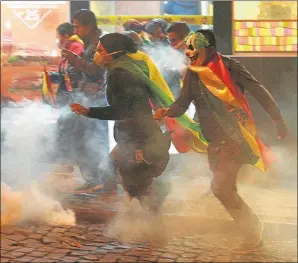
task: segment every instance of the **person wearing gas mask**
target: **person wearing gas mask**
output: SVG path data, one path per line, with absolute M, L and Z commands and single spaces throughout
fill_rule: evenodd
M 84 53 L 80 56 L 68 49 L 62 49 L 62 54 L 76 70 L 82 72 L 82 77 L 79 83 L 77 92 L 72 96 L 74 100 L 89 106 L 103 106 L 107 105 L 105 94 L 106 84 L 106 72 L 105 68 L 94 63 L 93 59 L 99 39 L 103 32 L 98 28 L 95 14 L 91 10 L 81 9 L 76 12 L 73 17 L 73 24 L 75 28 L 75 32 L 83 40 L 85 47 Z M 78 165 L 86 182 L 83 186 L 76 190 L 75 193 L 92 193 L 102 191 L 102 177 L 99 171 L 99 164 L 101 160 L 105 158 L 108 154 L 109 149 L 108 144 L 108 121 L 98 121 L 86 119 L 72 114 L 66 117 L 72 127 L 72 131 L 76 139 L 73 145 Z M 107 191 L 116 191 L 116 185 L 112 185 L 110 189 L 104 189 Z
M 78 104 L 74 104 L 70 105 L 73 112 L 79 115 L 102 120 L 115 120 L 114 133 L 114 137 L 117 144 L 111 154 L 109 173 L 116 173 L 120 176 L 123 187 L 127 192 L 131 198 L 136 198 L 146 207 L 150 209 L 154 212 L 158 212 L 159 208 L 167 193 L 166 189 L 161 184 L 157 183 L 160 176 L 165 169 L 169 160 L 169 154 L 170 140 L 168 135 L 162 133 L 157 122 L 153 120 L 152 111 L 149 100 L 154 98 L 151 88 L 153 84 L 148 75 L 149 73 L 148 68 L 145 62 L 141 60 L 134 60 L 128 55 L 137 53 L 138 49 L 136 45 L 131 38 L 123 34 L 117 33 L 111 33 L 101 37 L 94 59 L 95 63 L 101 66 L 105 66 L 108 72 L 107 91 L 107 95 L 109 106 L 105 107 L 94 107 L 88 108 Z
M 215 36 L 211 30 L 199 30 L 188 38 L 186 44 L 187 48 L 186 54 L 190 62 L 184 81 L 182 91 L 176 102 L 167 108 L 158 109 L 154 118 L 158 120 L 166 116 L 173 117 L 179 116 L 187 110 L 190 103 L 194 101 L 198 115 L 198 119 L 204 136 L 208 141 L 208 157 L 210 169 L 213 173 L 211 188 L 212 192 L 219 200 L 243 232 L 244 241 L 231 250 L 235 253 L 248 253 L 261 248 L 262 240 L 263 226 L 257 216 L 238 194 L 236 185 L 237 175 L 241 167 L 245 164 L 254 165 L 264 172 L 275 159 L 273 153 L 260 141 L 249 105 L 244 95 L 244 90 L 248 91 L 261 105 L 275 123 L 279 140 L 285 138 L 288 133 L 287 126 L 274 100 L 267 90 L 254 78 L 242 64 L 235 60 L 224 56 L 217 52 Z

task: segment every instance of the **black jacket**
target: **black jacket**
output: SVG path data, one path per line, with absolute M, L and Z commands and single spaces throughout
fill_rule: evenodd
M 123 143 L 134 142 L 137 144 L 143 144 L 152 140 L 158 140 L 164 137 L 156 121 L 153 119 L 151 107 L 149 101 L 150 94 L 148 89 L 145 84 L 131 75 L 131 73 L 123 69 L 117 68 L 112 71 L 108 78 L 107 98 L 110 106 L 104 107 L 96 107 L 90 108 L 88 117 L 92 118 L 96 118 L 104 120 L 115 120 L 114 132 L 114 136 L 117 143 Z

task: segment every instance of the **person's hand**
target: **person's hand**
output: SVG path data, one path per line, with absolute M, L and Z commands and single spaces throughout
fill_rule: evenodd
M 288 132 L 288 128 L 284 120 L 282 119 L 278 120 L 276 120 L 275 123 L 277 131 L 278 139 L 280 140 L 284 139 L 288 136 L 289 130 Z
M 89 109 L 82 106 L 82 105 L 74 103 L 75 104 L 71 104 L 70 107 L 73 112 L 79 115 L 87 115 L 89 111 Z
M 154 116 L 152 117 L 156 120 L 160 120 L 165 117 L 166 117 L 168 112 L 169 112 L 169 108 L 160 108 L 156 110 Z
M 66 60 L 71 61 L 78 57 L 78 55 L 71 51 L 66 49 L 62 49 L 61 52 L 62 50 L 62 54 L 65 59 L 66 57 Z

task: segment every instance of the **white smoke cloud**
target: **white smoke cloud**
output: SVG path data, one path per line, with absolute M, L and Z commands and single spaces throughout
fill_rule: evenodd
M 28 220 L 37 222 L 41 222 L 51 224 L 60 224 L 75 225 L 75 217 L 73 212 L 62 208 L 61 204 L 44 191 L 47 178 L 52 171 L 51 161 L 48 155 L 54 152 L 55 142 L 56 121 L 59 116 L 59 112 L 50 106 L 35 102 L 24 102 L 9 108 L 1 108 L 1 119 L 1 187 L 1 225 L 8 224 L 17 224 Z M 50 188 L 49 184 L 46 188 Z

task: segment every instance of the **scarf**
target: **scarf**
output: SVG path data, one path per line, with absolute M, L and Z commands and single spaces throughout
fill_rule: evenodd
M 241 90 L 237 87 L 230 74 L 225 66 L 219 53 L 216 53 L 213 57 L 211 61 L 204 66 L 200 66 L 190 67 L 191 70 L 197 73 L 200 80 L 200 85 L 207 92 L 204 98 L 207 105 L 214 115 L 218 123 L 229 137 L 239 144 L 244 145 L 246 151 L 250 159 L 250 164 L 254 165 L 262 171 L 266 171 L 271 163 L 276 160 L 273 154 L 260 140 L 257 135 L 255 123 L 248 103 Z
M 157 68 L 148 55 L 140 51 L 136 53 L 125 55 L 117 59 L 113 60 L 113 62 L 108 65 L 108 70 L 109 74 L 116 68 L 122 68 L 130 72 L 135 77 L 139 79 L 149 87 L 149 92 L 151 95 L 152 104 L 156 107 L 157 105 L 163 107 L 168 107 L 174 102 L 174 98 L 169 88 Z M 167 125 L 172 127 L 172 129 L 177 131 L 176 136 L 180 137 L 179 143 L 187 144 L 188 148 L 182 147 L 180 152 L 190 151 L 191 149 L 197 152 L 206 152 L 208 144 L 201 131 L 200 125 L 192 120 L 185 114 L 180 117 L 175 119 L 171 118 L 168 118 Z M 188 131 L 189 135 L 186 142 L 184 137 L 185 131 Z M 173 142 L 175 146 L 177 146 L 174 141 Z M 177 150 L 179 151 L 179 146 Z

